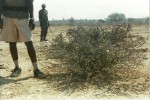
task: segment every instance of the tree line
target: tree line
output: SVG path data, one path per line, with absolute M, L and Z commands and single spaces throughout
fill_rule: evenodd
M 121 13 L 114 13 L 110 14 L 107 18 L 103 19 L 90 19 L 92 20 L 86 19 L 78 19 L 78 20 L 73 18 L 72 16 L 70 19 L 64 19 L 64 18 L 61 20 L 56 20 L 54 19 L 49 21 L 50 25 L 53 26 L 65 25 L 74 26 L 79 25 L 77 26 L 82 25 L 95 25 L 108 24 L 123 23 L 139 24 L 149 24 L 150 20 L 149 17 L 141 18 L 126 18 L 125 14 Z M 36 22 L 36 25 L 39 25 L 39 22 Z

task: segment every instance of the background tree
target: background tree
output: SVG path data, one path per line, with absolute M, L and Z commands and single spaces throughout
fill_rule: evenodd
M 69 24 L 70 26 L 74 26 L 75 22 L 74 18 L 72 16 L 69 20 Z
M 148 24 L 150 23 L 150 18 L 148 16 L 145 20 L 145 23 Z
M 126 22 L 126 18 L 124 14 L 122 13 L 113 13 L 109 15 L 106 19 L 107 22 L 110 23 L 121 23 Z
M 134 18 L 129 18 L 127 19 L 129 23 L 134 23 L 136 19 Z
M 101 19 L 100 19 L 98 20 L 97 21 L 99 25 L 100 25 L 105 23 L 105 20 Z

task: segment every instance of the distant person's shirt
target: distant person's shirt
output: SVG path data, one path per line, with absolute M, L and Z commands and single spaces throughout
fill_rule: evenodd
M 7 17 L 21 19 L 27 19 L 29 17 L 29 13 L 28 13 L 26 0 L 1 0 L 1 2 L 4 2 L 0 5 L 4 7 L 3 8 L 2 14 Z
M 48 21 L 48 11 L 45 9 L 41 9 L 39 12 L 39 20 L 42 21 Z

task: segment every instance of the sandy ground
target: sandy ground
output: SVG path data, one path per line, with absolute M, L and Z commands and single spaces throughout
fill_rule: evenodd
M 64 27 L 52 27 L 53 34 L 49 32 L 47 39 L 50 41 L 45 42 L 41 42 L 39 41 L 40 35 L 40 30 L 41 29 L 37 28 L 33 31 L 33 39 L 34 43 L 37 53 L 39 68 L 49 76 L 45 79 L 40 80 L 38 79 L 33 78 L 32 65 L 28 56 L 27 53 L 25 45 L 23 43 L 19 43 L 18 45 L 19 59 L 20 66 L 22 69 L 22 73 L 19 77 L 15 78 L 11 78 L 9 77 L 11 69 L 13 69 L 13 63 L 10 56 L 8 44 L 4 42 L 0 42 L 0 100 L 55 100 L 75 100 L 79 99 L 86 100 L 93 100 L 91 99 L 98 100 L 117 100 L 115 99 L 122 100 L 126 100 L 130 99 L 135 100 L 146 100 L 150 99 L 150 93 L 147 88 L 150 84 L 149 74 L 150 70 L 149 66 L 150 64 L 150 40 L 149 38 L 144 46 L 145 49 L 145 47 L 149 49 L 147 53 L 147 59 L 145 59 L 145 66 L 139 69 L 143 76 L 143 77 L 139 75 L 139 76 L 134 83 L 140 84 L 142 85 L 138 85 L 142 92 L 138 92 L 137 94 L 129 91 L 125 95 L 115 94 L 111 92 L 106 92 L 106 88 L 102 88 L 98 89 L 94 86 L 91 86 L 87 88 L 81 88 L 77 90 L 72 93 L 66 91 L 71 91 L 71 89 L 65 90 L 61 90 L 57 89 L 57 85 L 55 84 L 58 84 L 60 79 L 59 73 L 61 73 L 62 68 L 56 67 L 54 68 L 49 62 L 49 58 L 48 60 L 44 54 L 43 55 L 44 49 L 42 49 L 42 47 L 47 45 L 51 40 L 56 34 L 61 32 L 61 33 L 65 32 Z M 147 36 L 149 33 L 148 26 L 139 26 L 133 28 L 134 32 L 135 33 L 139 33 L 143 35 L 143 36 Z M 146 87 L 145 92 L 142 88 L 146 83 Z M 54 75 L 53 73 L 57 73 L 59 75 Z

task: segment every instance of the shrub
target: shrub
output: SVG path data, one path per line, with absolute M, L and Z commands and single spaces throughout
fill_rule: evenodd
M 52 44 L 49 49 L 49 55 L 48 55 L 50 59 L 54 59 L 61 64 L 65 65 L 66 66 L 73 71 L 77 70 L 82 72 L 91 73 L 100 72 L 103 70 L 109 70 L 113 67 L 117 67 L 124 66 L 133 67 L 141 65 L 142 57 L 145 55 L 138 49 L 144 44 L 145 40 L 146 39 L 142 37 L 137 35 L 136 36 L 130 33 L 131 29 L 131 25 L 121 24 L 121 25 L 107 26 L 103 27 L 93 26 L 88 26 L 73 28 L 69 29 L 66 33 L 67 34 L 60 34 L 53 39 Z

